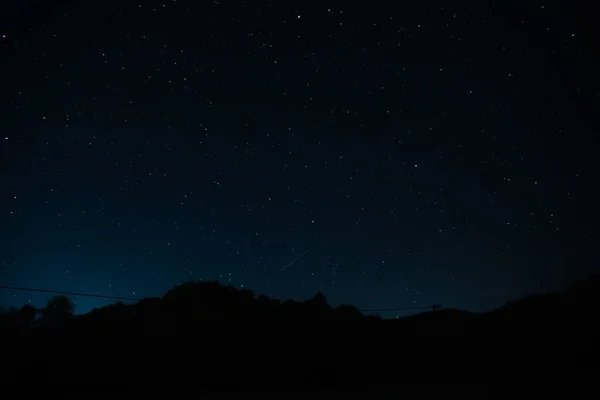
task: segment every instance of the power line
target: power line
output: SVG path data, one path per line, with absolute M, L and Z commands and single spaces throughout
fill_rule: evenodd
M 118 300 L 141 301 L 142 299 L 138 298 L 124 297 L 110 296 L 104 295 L 74 292 L 59 291 L 43 289 L 38 289 L 19 287 L 8 286 L 0 285 L 0 289 L 5 289 L 23 291 L 27 291 L 45 293 L 57 294 L 86 297 L 99 298 Z
M 362 309 L 359 311 L 366 312 L 377 312 L 396 311 L 407 311 L 412 310 L 427 309 L 431 309 L 434 307 L 432 306 L 419 306 L 417 307 L 397 308 L 389 308 L 369 309 Z M 436 308 L 440 308 L 442 307 L 438 307 Z
M 111 296 L 96 294 L 76 292 L 60 291 L 44 289 L 37 289 L 31 288 L 0 285 L 0 289 L 45 293 L 63 295 L 97 298 L 116 300 L 139 301 L 144 300 L 141 298 L 127 297 Z M 432 309 L 433 306 L 419 306 L 417 307 L 387 308 L 365 309 L 360 309 L 361 312 L 378 312 L 401 311 L 405 311 L 425 309 Z M 438 304 L 436 307 L 441 308 Z

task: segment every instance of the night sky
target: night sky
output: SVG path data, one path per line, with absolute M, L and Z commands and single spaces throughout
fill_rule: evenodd
M 435 303 L 475 311 L 489 310 L 524 295 L 558 289 L 597 270 L 598 209 L 595 203 L 600 183 L 593 167 L 598 147 L 599 57 L 593 50 L 594 20 L 574 2 L 419 1 L 415 2 L 317 1 L 91 1 L 35 1 L 9 0 L 0 12 L 0 285 L 133 297 L 159 296 L 175 284 L 193 279 L 216 280 L 276 297 L 306 299 L 321 289 L 332 304 L 351 303 L 362 309 L 423 306 Z M 47 294 L 1 289 L 1 305 L 44 304 Z M 76 297 L 79 313 L 112 301 Z

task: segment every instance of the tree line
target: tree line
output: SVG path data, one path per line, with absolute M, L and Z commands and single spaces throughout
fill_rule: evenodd
M 21 308 L 12 307 L 0 310 L 0 326 L 4 329 L 22 331 L 31 329 L 38 326 L 55 323 L 69 319 L 73 317 L 75 313 L 75 304 L 71 299 L 63 295 L 57 295 L 47 300 L 46 305 L 42 308 L 37 308 L 30 304 L 23 305 Z

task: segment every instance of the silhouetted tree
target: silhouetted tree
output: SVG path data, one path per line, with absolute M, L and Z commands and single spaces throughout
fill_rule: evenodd
M 75 306 L 73 302 L 67 297 L 63 295 L 59 295 L 52 298 L 48 300 L 45 308 L 41 310 L 41 321 L 44 323 L 52 323 L 56 322 L 63 321 L 72 317 L 75 310 Z
M 3 309 L 3 311 L 0 315 L 0 331 L 5 332 L 17 332 L 19 329 L 19 316 L 18 311 L 15 307 L 11 307 Z
M 315 318 L 320 319 L 333 317 L 332 308 L 328 303 L 325 294 L 319 291 L 310 299 L 304 302 L 303 307 L 303 313 L 305 313 L 306 318 L 312 319 Z
M 20 308 L 19 313 L 20 320 L 23 326 L 27 328 L 31 328 L 35 323 L 37 315 L 37 311 L 35 307 L 29 304 L 25 305 Z
M 354 306 L 350 305 L 341 305 L 337 307 L 336 307 L 334 311 L 337 318 L 344 319 L 354 319 L 363 317 L 363 315 L 360 311 L 359 309 Z
M 310 305 L 326 308 L 330 307 L 329 306 L 325 294 L 320 291 L 319 290 L 311 299 L 306 302 L 312 304 Z

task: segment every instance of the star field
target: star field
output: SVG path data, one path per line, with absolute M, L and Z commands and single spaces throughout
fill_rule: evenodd
M 597 207 L 598 179 L 593 167 L 597 146 L 599 89 L 589 21 L 562 2 L 492 5 L 473 1 L 452 5 L 430 0 L 416 5 L 338 1 L 322 2 L 196 1 L 70 2 L 10 1 L 0 25 L 1 92 L 0 125 L 0 284 L 128 297 L 158 296 L 174 285 L 191 279 L 216 280 L 276 297 L 303 299 L 322 289 L 332 304 L 351 303 L 363 309 L 440 304 L 477 311 L 487 310 L 524 295 L 554 289 L 596 270 Z M 43 304 L 46 294 L 0 290 L 3 305 Z M 79 313 L 108 303 L 101 299 L 75 298 Z

